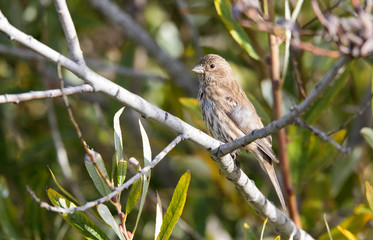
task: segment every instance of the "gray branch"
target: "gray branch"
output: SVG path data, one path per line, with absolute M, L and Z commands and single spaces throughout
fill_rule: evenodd
M 89 92 L 94 92 L 94 90 L 92 86 L 88 84 L 85 84 L 77 86 L 72 86 L 64 88 L 62 93 L 61 89 L 42 90 L 40 91 L 33 91 L 25 93 L 13 94 L 8 94 L 0 95 L 0 104 L 3 103 L 17 103 L 17 104 L 23 101 L 27 101 L 35 99 L 49 98 L 53 98 L 62 96 L 63 94 L 66 95 L 70 95 L 78 93 Z
M 66 0 L 54 0 L 55 6 L 66 38 L 70 54 L 72 59 L 76 62 L 81 65 L 85 64 L 82 51 L 80 45 L 78 38 L 73 21 L 72 20 L 70 13 L 67 7 Z
M 34 38 L 25 34 L 9 24 L 9 23 L 0 11 L 0 30 L 7 34 L 14 40 L 23 44 L 54 62 L 58 63 L 88 83 L 92 85 L 95 91 L 100 91 L 116 99 L 125 105 L 137 111 L 146 117 L 154 120 L 191 140 L 210 151 L 219 147 L 222 143 L 184 122 L 180 119 L 151 104 L 139 96 L 132 93 L 94 72 L 86 66 L 81 66 L 73 61 L 34 39 Z M 259 214 L 266 218 L 268 217 L 274 226 L 287 238 L 292 237 L 295 239 L 314 239 L 302 230 L 296 227 L 294 223 L 282 212 L 275 207 L 259 190 L 255 185 L 239 167 L 238 168 L 229 154 L 228 154 L 224 156 L 216 159 L 220 169 L 225 175 L 237 188 L 244 197 L 246 201 L 250 202 Z M 268 127 L 261 132 L 266 131 L 266 135 L 270 134 Z M 115 195 L 108 195 L 109 199 Z M 88 203 L 87 207 L 91 207 Z M 316 88 L 316 91 L 321 91 Z

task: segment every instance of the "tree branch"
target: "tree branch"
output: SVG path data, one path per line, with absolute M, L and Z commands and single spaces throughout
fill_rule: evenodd
M 80 45 L 76 31 L 69 11 L 67 7 L 66 0 L 54 0 L 55 6 L 66 38 L 69 50 L 72 60 L 76 62 L 80 65 L 86 64 L 85 63 Z
M 94 92 L 94 90 L 92 86 L 88 84 L 82 84 L 84 85 L 74 86 L 70 86 L 63 89 L 63 93 L 62 93 L 61 89 L 42 90 L 40 91 L 33 91 L 25 93 L 15 94 L 8 94 L 0 95 L 0 104 L 3 103 L 15 103 L 17 104 L 23 101 L 27 101 L 36 99 L 49 98 L 53 98 L 62 96 L 63 94 L 67 95 L 70 95 L 78 93 L 89 92 Z
M 208 150 L 217 149 L 222 143 L 184 122 L 180 119 L 162 110 L 143 99 L 94 72 L 86 66 L 81 66 L 57 52 L 41 43 L 10 25 L 10 24 L 0 11 L 0 30 L 9 35 L 12 39 L 21 43 L 53 61 L 57 62 L 88 83 L 91 84 L 96 91 L 100 91 L 108 95 L 113 97 L 127 106 L 141 113 L 144 117 L 148 117 L 177 132 Z M 219 167 L 228 179 L 234 183 L 236 188 L 240 191 L 246 201 L 250 202 L 259 214 L 264 217 L 269 219 L 278 230 L 286 237 L 292 236 L 295 239 L 313 239 L 306 232 L 296 227 L 294 223 L 283 213 L 279 210 L 270 202 L 265 197 L 241 169 L 237 167 L 230 155 L 226 155 L 220 158 L 215 158 Z M 267 135 L 271 133 L 268 128 L 263 130 Z M 95 203 L 88 203 L 87 208 L 94 206 Z M 347 58 L 342 58 L 341 64 L 345 63 Z M 114 192 L 109 197 L 115 196 Z M 289 124 L 292 119 L 288 120 Z M 276 131 L 275 127 L 272 131 Z

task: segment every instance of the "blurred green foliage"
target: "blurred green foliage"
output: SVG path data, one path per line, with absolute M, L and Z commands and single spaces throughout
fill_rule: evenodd
M 307 122 L 326 132 L 337 130 L 332 138 L 352 150 L 348 155 L 341 155 L 331 144 L 324 142 L 307 130 L 292 126 L 287 127 L 289 154 L 293 184 L 299 205 L 303 228 L 313 236 L 328 239 L 323 214 L 337 239 L 344 239 L 338 225 L 363 239 L 373 235 L 372 214 L 369 210 L 364 182 L 373 182 L 373 169 L 371 139 L 371 129 L 360 132 L 363 127 L 372 128 L 372 107 L 366 107 L 371 98 L 372 72 L 371 61 L 360 59 L 352 61 L 335 82 L 304 116 Z M 33 100 L 16 104 L 0 104 L 0 239 L 83 239 L 79 232 L 69 226 L 58 214 L 41 209 L 25 191 L 28 184 L 43 201 L 48 201 L 46 187 L 58 188 L 47 168 L 52 170 L 61 185 L 72 193 L 72 185 L 65 179 L 58 161 L 48 117 L 49 100 Z M 116 0 L 116 3 L 138 21 L 166 52 L 182 61 L 190 70 L 204 53 L 219 53 L 230 62 L 238 79 L 267 125 L 272 119 L 271 86 L 269 82 L 269 70 L 265 60 L 269 56 L 267 33 L 244 29 L 260 59 L 255 60 L 233 39 L 217 12 L 213 1 L 186 1 L 187 11 L 179 6 L 176 1 L 148 0 L 144 6 L 135 1 Z M 207 239 L 213 239 L 217 230 L 228 239 L 252 239 L 252 235 L 259 237 L 263 221 L 219 171 L 207 152 L 192 142 L 184 141 L 175 148 L 153 171 L 149 189 L 157 190 L 163 201 L 169 204 L 175 185 L 182 174 L 189 168 L 192 175 L 186 204 L 182 217 L 196 232 Z M 116 26 L 107 21 L 83 0 L 75 0 L 68 3 L 85 57 L 134 69 L 143 73 L 159 75 L 164 80 L 136 78 L 100 68 L 95 69 L 101 74 L 152 103 L 206 132 L 195 96 L 188 95 L 185 90 L 178 87 L 146 52 Z M 113 116 L 122 105 L 113 99 L 99 93 L 73 95 L 69 97 L 74 115 L 89 146 L 100 153 L 108 170 L 114 154 L 113 127 Z M 14 1 L 0 1 L 0 9 L 13 25 L 59 52 L 68 55 L 67 44 L 52 1 Z M 18 93 L 59 87 L 55 64 L 37 60 L 0 53 L 0 94 Z M 68 154 L 75 184 L 79 187 L 87 201 L 101 197 L 85 168 L 83 147 L 70 121 L 62 99 L 57 98 L 52 101 L 62 139 Z M 306 93 L 311 92 L 315 85 L 330 70 L 333 60 L 306 52 L 297 52 L 295 56 Z M 138 122 L 140 115 L 127 108 L 121 118 L 124 147 L 124 160 L 131 158 L 143 159 L 141 137 Z M 277 203 L 277 199 L 269 181 L 249 155 L 241 153 L 241 166 L 267 197 Z M 148 135 L 154 157 L 177 135 L 157 123 L 143 119 L 143 123 Z M 154 239 L 155 203 L 147 198 L 135 239 Z M 294 66 L 290 65 L 283 87 L 284 111 L 299 103 L 301 99 L 292 71 Z M 309 1 L 305 1 L 297 22 L 302 27 L 314 18 Z M 327 49 L 334 49 L 333 43 L 323 41 L 319 36 L 306 36 L 303 40 Z M 177 225 L 173 232 L 174 239 L 195 239 Z M 0 32 L 0 45 L 22 48 Z M 284 14 L 282 1 L 276 1 L 276 14 L 280 19 Z M 67 84 L 76 84 L 77 78 L 64 71 Z M 307 26 L 309 30 L 321 30 L 321 25 L 316 21 Z M 129 215 L 127 220 L 132 230 L 137 217 Z M 345 15 L 349 13 L 342 7 L 336 7 L 335 14 Z M 268 224 L 265 235 L 275 236 L 275 230 Z M 128 165 L 129 176 L 138 170 Z M 121 200 L 125 201 L 129 194 L 127 190 Z M 111 240 L 117 237 L 113 234 L 107 234 Z M 324 1 L 326 6 L 334 1 Z M 344 123 L 353 116 L 350 122 Z

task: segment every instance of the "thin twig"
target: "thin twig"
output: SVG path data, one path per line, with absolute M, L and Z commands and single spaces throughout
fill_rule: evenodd
M 103 172 L 102 170 L 97 164 L 92 152 L 84 139 L 79 126 L 76 121 L 72 112 L 72 109 L 67 97 L 64 93 L 63 91 L 64 87 L 64 80 L 62 75 L 61 66 L 58 62 L 57 68 L 58 76 L 59 80 L 60 78 L 62 96 L 67 110 L 69 115 L 70 120 L 72 123 L 78 135 L 78 136 L 82 143 L 85 151 L 87 155 L 95 167 L 102 179 L 104 179 L 106 183 L 112 191 L 114 189 L 114 185 L 112 183 L 108 178 Z
M 309 130 L 315 135 L 321 138 L 323 141 L 328 142 L 331 144 L 338 150 L 342 153 L 345 154 L 349 153 L 349 150 L 343 147 L 339 144 L 336 142 L 324 132 L 317 128 L 311 125 L 308 125 L 303 119 L 297 118 L 296 118 L 293 124 L 297 126 L 305 128 Z
M 94 92 L 94 90 L 92 86 L 88 84 L 81 84 L 83 85 L 74 86 L 70 86 L 63 89 L 63 94 L 61 90 L 62 89 L 55 89 L 36 91 L 32 91 L 24 93 L 14 94 L 8 94 L 0 95 L 0 104 L 5 103 L 15 103 L 17 104 L 21 102 L 26 101 L 37 99 L 48 98 L 53 98 L 60 97 L 64 94 L 66 95 L 70 95 L 78 93 L 81 93 Z
M 81 211 L 85 211 L 93 207 L 110 200 L 125 189 L 126 189 L 139 179 L 145 174 L 155 167 L 176 145 L 187 138 L 187 136 L 183 134 L 180 134 L 150 162 L 150 164 L 143 168 L 137 173 L 123 184 L 121 186 L 117 187 L 109 194 L 101 198 L 88 202 L 84 205 L 72 208 L 65 208 L 52 206 L 49 204 L 40 200 L 31 189 L 27 185 L 27 190 L 35 202 L 39 203 L 40 207 L 44 208 L 50 211 L 61 213 L 71 213 Z
M 72 190 L 74 194 L 80 202 L 85 202 L 85 198 L 78 185 L 76 181 L 74 181 L 74 176 L 69 162 L 68 155 L 61 136 L 58 126 L 58 122 L 56 116 L 55 110 L 52 99 L 46 99 L 47 106 L 48 120 L 53 140 L 56 149 L 57 157 L 57 161 L 64 176 L 66 180 L 68 185 Z M 47 88 L 48 86 L 48 75 L 45 70 L 46 66 L 45 62 L 39 62 L 37 65 L 39 71 L 43 77 L 44 86 Z M 60 90 L 62 95 L 63 91 Z M 87 86 L 91 87 L 90 85 Z

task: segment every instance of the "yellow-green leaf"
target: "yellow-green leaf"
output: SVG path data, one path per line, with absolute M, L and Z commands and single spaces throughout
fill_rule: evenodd
M 127 169 L 127 165 L 128 165 L 127 161 L 123 160 L 121 160 L 118 162 L 117 171 L 117 182 L 118 186 L 122 185 L 126 177 Z
M 346 229 L 342 228 L 341 226 L 337 226 L 337 229 L 349 240 L 359 240 L 359 238 Z
M 368 181 L 365 182 L 366 188 L 366 197 L 370 208 L 373 212 L 373 189 L 371 185 Z
M 259 59 L 259 58 L 256 52 L 253 48 L 251 44 L 251 42 L 242 26 L 237 23 L 233 18 L 231 14 L 231 5 L 229 1 L 230 0 L 214 0 L 215 7 L 218 14 L 222 20 L 228 30 L 230 34 L 237 43 L 253 58 L 257 60 Z
M 161 230 L 156 240 L 165 240 L 169 239 L 173 229 L 181 215 L 186 201 L 187 191 L 188 191 L 191 175 L 188 170 L 180 179 L 175 189 L 169 206 L 167 210 L 162 223 Z
M 80 232 L 86 239 L 99 240 L 110 240 L 103 231 L 90 219 L 82 212 L 74 212 L 72 213 L 68 213 L 60 214 L 65 220 L 69 224 Z M 58 206 L 64 208 L 71 208 L 76 207 L 76 205 L 51 188 L 48 188 L 47 194 L 51 202 L 54 206 Z
M 131 190 L 130 191 L 126 206 L 126 210 L 125 212 L 127 216 L 131 211 L 132 211 L 138 200 L 140 196 L 142 188 L 142 183 L 141 179 L 138 179 L 132 186 Z

